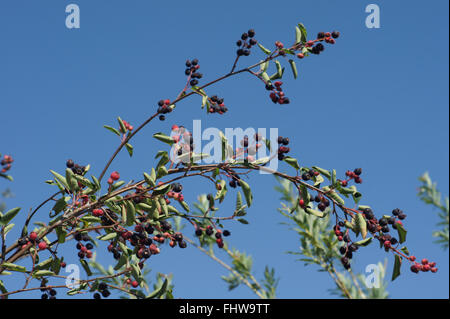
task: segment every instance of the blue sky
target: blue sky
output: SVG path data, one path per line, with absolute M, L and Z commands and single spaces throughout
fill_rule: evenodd
M 14 183 L 2 182 L 1 190 L 9 186 L 16 196 L 7 200 L 8 207 L 23 206 L 22 217 L 17 217 L 16 224 L 23 220 L 26 212 L 55 191 L 43 182 L 51 177 L 49 170 L 63 171 L 65 162 L 69 157 L 83 164 L 91 163 L 93 173 L 98 175 L 118 142 L 102 125 L 115 125 L 119 115 L 136 126 L 154 112 L 158 99 L 174 98 L 184 84 L 184 60 L 198 57 L 204 77 L 202 83 L 229 71 L 235 56 L 235 42 L 244 31 L 254 27 L 258 41 L 270 48 L 276 39 L 287 43 L 293 40 L 295 24 L 302 22 L 313 37 L 319 31 L 338 30 L 342 33 L 336 45 L 327 47 L 323 54 L 302 60 L 298 65 L 299 77 L 295 82 L 287 72 L 284 88 L 291 100 L 290 106 L 272 105 L 260 82 L 246 74 L 214 86 L 208 92 L 225 97 L 229 112 L 223 116 L 206 116 L 197 97 L 183 101 L 165 122 L 156 121 L 134 139 L 135 155 L 131 160 L 124 151 L 111 166 L 128 179 L 138 179 L 155 164 L 153 157 L 162 144 L 150 138 L 154 132 L 169 131 L 172 124 L 192 125 L 192 119 L 202 119 L 202 125 L 220 128 L 233 127 L 278 128 L 281 135 L 290 137 L 292 153 L 302 165 L 335 168 L 342 174 L 348 169 L 362 166 L 364 183 L 359 187 L 364 196 L 362 202 L 371 205 L 379 216 L 399 206 L 407 213 L 408 246 L 414 255 L 438 261 L 439 273 L 415 275 L 405 268 L 401 277 L 388 286 L 392 298 L 449 298 L 448 254 L 432 243 L 431 234 L 438 220 L 432 209 L 417 200 L 418 176 L 428 170 L 443 193 L 448 194 L 449 159 L 448 136 L 448 1 L 376 1 L 381 11 L 381 29 L 365 28 L 365 6 L 373 2 L 355 1 L 206 1 L 166 3 L 151 1 L 74 1 L 81 8 L 81 29 L 70 30 L 65 27 L 65 7 L 70 1 L 35 1 L 5 0 L 0 3 L 0 104 L 1 152 L 13 155 L 16 161 L 11 172 L 15 179 Z M 277 295 L 282 298 L 329 298 L 327 289 L 333 287 L 332 280 L 312 267 L 305 267 L 284 251 L 297 249 L 299 240 L 280 223 L 284 219 L 275 211 L 279 206 L 278 195 L 272 191 L 276 181 L 270 176 L 254 175 L 249 181 L 253 188 L 255 203 L 248 213 L 249 225 L 229 224 L 231 245 L 253 255 L 256 275 L 260 278 L 265 265 L 274 266 L 281 279 Z M 196 298 L 252 298 L 252 293 L 245 287 L 229 292 L 220 277 L 227 272 L 193 247 L 185 250 L 166 250 L 149 264 L 153 272 L 174 273 L 176 297 Z M 389 258 L 389 279 L 394 258 L 373 245 L 358 254 L 354 268 L 363 272 L 365 265 Z M 198 189 L 205 193 L 210 191 L 205 182 L 196 180 L 186 184 L 185 197 L 192 202 Z M 263 56 L 255 50 L 240 65 L 253 64 Z M 234 193 L 222 208 L 225 216 L 233 207 Z M 64 251 L 66 259 L 75 261 L 75 247 Z M 43 210 L 38 220 L 45 220 L 47 211 Z M 114 262 L 108 257 L 101 257 L 106 264 Z M 10 239 L 20 230 L 18 226 L 10 235 Z M 292 168 L 286 165 L 285 170 L 294 175 Z M 40 293 L 30 293 L 28 297 L 38 297 Z

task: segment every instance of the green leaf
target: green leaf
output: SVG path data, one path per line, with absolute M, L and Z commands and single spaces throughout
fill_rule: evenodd
M 146 182 L 150 187 L 154 187 L 156 184 L 154 179 L 148 174 L 144 172 L 144 174 L 143 172 L 144 178 Z
M 92 271 L 90 269 L 89 265 L 86 260 L 82 259 L 80 259 L 80 262 L 85 271 L 87 275 L 87 276 L 91 276 L 92 275 Z
M 58 243 L 64 243 L 66 238 L 67 233 L 66 232 L 62 227 L 57 227 L 56 230 L 57 237 L 58 239 Z
M 399 238 L 399 243 L 402 243 L 406 241 L 406 236 L 407 232 L 402 225 L 397 223 L 396 225 Z
M 22 266 L 15 264 L 6 262 L 2 264 L 1 263 L 1 268 L 2 267 L 8 270 L 12 271 L 25 272 L 26 270 L 27 269 L 23 266 Z
M 298 75 L 298 73 L 295 61 L 291 59 L 289 59 L 289 63 L 291 67 L 291 69 L 293 73 L 294 79 L 297 79 Z
M 171 137 L 164 134 L 160 132 L 154 134 L 153 137 L 165 143 L 170 145 L 174 144 L 174 140 Z
M 67 168 L 66 167 L 65 174 L 67 183 L 69 187 L 69 190 L 72 191 L 76 190 L 79 188 L 78 185 L 77 180 L 76 180 L 74 175 L 75 175 L 71 169 Z
M 304 209 L 306 213 L 313 215 L 317 217 L 321 218 L 325 217 L 325 213 L 318 210 L 312 209 L 308 207 L 304 207 L 306 208 Z
M 295 42 L 296 44 L 301 42 L 302 40 L 302 33 L 299 27 L 297 26 L 295 26 L 296 35 L 295 40 Z
M 15 225 L 16 224 L 11 224 L 13 223 L 9 224 L 4 228 L 4 236 L 6 236 L 12 229 Z
M 237 219 L 237 221 L 243 224 L 249 224 L 249 223 L 246 219 L 242 218 L 238 218 L 240 219 Z
M 402 260 L 401 256 L 395 255 L 395 259 L 394 268 L 392 276 L 392 281 L 393 281 L 400 275 L 400 271 Z
M 252 203 L 253 197 L 250 187 L 247 183 L 242 180 L 239 181 L 239 182 L 244 193 L 245 199 L 246 197 L 247 206 L 250 207 Z
M 4 214 L 3 215 L 0 219 L 0 225 L 5 226 L 18 214 L 21 208 L 17 207 L 10 210 Z
M 409 256 L 410 254 L 410 253 L 407 247 L 405 246 L 400 249 L 403 253 L 404 253 Z
M 316 166 L 312 166 L 312 168 L 329 179 L 331 178 L 331 174 L 330 171 L 321 168 Z
M 1 279 L 0 281 L 0 290 L 3 294 L 8 292 L 8 291 L 4 285 L 3 281 Z M 6 297 L 7 299 L 7 296 Z
M 105 128 L 110 131 L 119 136 L 121 135 L 119 131 L 116 129 L 107 125 L 104 125 L 104 129 Z
M 258 46 L 263 52 L 264 53 L 268 55 L 270 55 L 272 52 L 271 51 L 267 49 L 259 43 L 257 43 Z
M 166 292 L 168 285 L 168 279 L 166 278 L 160 288 L 153 291 L 153 292 L 146 296 L 146 299 L 155 299 L 160 297 Z
M 127 150 L 130 157 L 132 157 L 133 153 L 133 146 L 131 144 L 127 143 L 125 146 Z
M 120 130 L 123 132 L 121 133 L 126 133 L 127 130 L 121 118 L 119 116 L 118 119 L 117 118 L 120 128 Z
M 353 243 L 356 245 L 359 246 L 366 246 L 371 243 L 372 239 L 373 239 L 372 237 L 369 237 L 367 238 Z
M 104 241 L 112 240 L 112 239 L 116 238 L 117 234 L 118 233 L 114 232 L 112 233 L 106 234 L 96 237 L 98 239 Z
M 307 31 L 303 24 L 299 22 L 298 27 L 300 29 L 301 33 L 301 42 L 305 43 L 306 41 L 307 43 Z
M 267 72 L 269 64 L 269 61 L 264 61 L 266 62 L 260 61 L 262 62 L 264 62 L 260 64 L 260 68 L 261 72 Z
M 135 221 L 135 217 L 136 213 L 135 208 L 132 202 L 127 200 L 126 202 L 125 200 L 126 212 L 126 224 L 127 226 L 131 226 L 133 225 Z
M 33 277 L 35 277 L 50 276 L 54 275 L 56 274 L 52 271 L 46 270 L 39 270 L 33 273 Z
M 53 207 L 53 212 L 54 210 L 55 214 L 58 214 L 66 208 L 67 204 L 67 203 L 64 196 L 57 201 Z
M 189 206 L 188 205 L 185 201 L 181 201 L 183 202 L 179 202 L 181 206 L 182 206 L 185 211 L 189 212 L 190 210 Z
M 226 181 L 225 180 L 221 180 L 216 183 L 221 186 L 219 191 L 218 189 L 215 197 L 216 200 L 219 200 L 220 203 L 222 203 L 227 193 Z
M 297 170 L 301 169 L 300 168 L 299 164 L 298 163 L 297 159 L 289 156 L 284 156 L 286 157 L 282 160 L 284 161 Z
M 355 222 L 357 228 L 361 234 L 363 238 L 366 238 L 367 234 L 367 226 L 366 221 L 363 215 L 357 212 Z
M 262 77 L 265 83 L 270 83 L 271 81 L 269 76 L 266 72 L 262 72 L 264 73 L 261 73 L 261 77 Z
M 36 265 L 34 269 L 37 270 L 42 270 L 50 268 L 51 264 L 52 266 L 53 258 L 49 258 L 41 262 L 37 265 Z
M 157 179 L 158 179 L 167 175 L 168 173 L 168 171 L 166 167 L 164 166 L 160 166 L 157 171 Z
M 63 190 L 64 188 L 68 190 L 69 190 L 69 187 L 65 178 L 65 177 L 58 173 L 52 170 L 49 171 L 55 176 L 56 180 L 56 182 L 58 182 L 63 185 Z

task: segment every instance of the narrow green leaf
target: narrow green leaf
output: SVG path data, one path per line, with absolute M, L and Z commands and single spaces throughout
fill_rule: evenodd
M 88 277 L 92 275 L 92 271 L 90 269 L 89 265 L 86 260 L 82 259 L 80 259 L 80 262 Z
M 18 214 L 21 208 L 17 207 L 10 210 L 4 214 L 3 215 L 0 220 L 0 225 L 5 226 Z
M 370 244 L 373 238 L 372 237 L 368 237 L 368 238 L 355 242 L 354 243 L 355 245 L 360 246 L 366 246 Z
M 395 254 L 395 259 L 394 268 L 392 276 L 392 281 L 394 281 L 400 274 L 400 270 L 402 262 L 402 258 L 400 256 L 396 255 Z
M 159 132 L 154 134 L 153 137 L 167 144 L 171 145 L 175 142 L 174 141 L 171 137 Z
M 110 126 L 106 125 L 104 125 L 104 129 L 105 128 L 110 131 L 119 136 L 121 135 L 119 131 L 116 129 Z
M 282 160 L 284 161 L 297 170 L 301 169 L 300 168 L 299 164 L 298 163 L 297 159 L 289 156 L 284 156 L 286 157 Z
M 126 212 L 126 224 L 127 226 L 131 226 L 133 225 L 135 221 L 135 217 L 136 213 L 135 208 L 132 202 L 127 200 L 126 202 L 125 200 Z
M 407 232 L 402 225 L 397 223 L 396 225 L 399 238 L 399 243 L 402 243 L 406 241 L 406 238 Z
M 291 67 L 291 69 L 293 73 L 294 79 L 297 79 L 298 75 L 298 73 L 295 61 L 291 59 L 289 59 L 289 63 Z
M 252 203 L 253 197 L 250 186 L 245 182 L 242 180 L 239 181 L 239 182 L 244 193 L 245 199 L 246 197 L 247 206 L 250 207 Z
M 263 46 L 259 43 L 257 43 L 258 47 L 262 50 L 262 52 L 268 55 L 270 55 L 272 52 Z
M 131 144 L 127 143 L 125 146 L 127 150 L 130 157 L 132 157 L 133 153 L 133 146 Z

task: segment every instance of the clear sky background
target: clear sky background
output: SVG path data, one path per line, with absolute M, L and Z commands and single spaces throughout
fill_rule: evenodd
M 402 276 L 388 286 L 391 298 L 449 298 L 448 252 L 433 243 L 432 233 L 438 220 L 432 208 L 417 199 L 418 176 L 428 170 L 444 195 L 449 193 L 448 101 L 448 1 L 375 1 L 381 8 L 381 29 L 367 29 L 365 7 L 372 1 L 171 1 L 40 1 L 2 0 L 0 4 L 0 132 L 0 152 L 13 155 L 15 160 L 12 172 L 15 182 L 1 181 L 0 189 L 11 188 L 16 197 L 7 200 L 8 207 L 23 207 L 22 215 L 14 220 L 18 226 L 28 212 L 55 190 L 43 182 L 51 177 L 50 168 L 62 172 L 69 157 L 80 163 L 92 165 L 92 172 L 98 175 L 119 141 L 103 128 L 104 124 L 115 125 L 119 115 L 136 126 L 154 112 L 159 98 L 174 98 L 184 84 L 184 60 L 198 57 L 204 77 L 203 83 L 229 71 L 235 56 L 235 42 L 245 30 L 255 28 L 257 40 L 270 48 L 276 39 L 288 43 L 294 39 L 294 25 L 303 22 L 313 38 L 319 31 L 338 30 L 342 33 L 336 45 L 327 47 L 323 54 L 299 61 L 299 77 L 295 82 L 288 71 L 284 87 L 291 100 L 290 106 L 272 105 L 260 82 L 246 74 L 214 86 L 208 92 L 225 97 L 229 112 L 223 116 L 207 116 L 201 108 L 198 96 L 183 101 L 165 122 L 156 121 L 134 139 L 135 155 L 131 160 L 124 151 L 110 168 L 119 170 L 125 179 L 138 179 L 155 164 L 154 155 L 163 145 L 151 137 L 154 132 L 169 131 L 172 124 L 192 125 L 192 119 L 201 119 L 204 127 L 278 128 L 281 135 L 290 137 L 292 153 L 303 165 L 337 169 L 342 175 L 346 170 L 362 166 L 364 183 L 359 187 L 364 196 L 361 203 L 370 204 L 379 216 L 399 206 L 407 213 L 408 246 L 414 255 L 438 261 L 439 273 L 414 275 L 405 266 Z M 278 291 L 279 298 L 329 298 L 328 289 L 333 287 L 332 279 L 312 266 L 305 267 L 286 251 L 299 249 L 298 237 L 279 223 L 285 220 L 275 210 L 280 206 L 278 196 L 272 191 L 276 181 L 270 176 L 256 174 L 250 180 L 255 198 L 253 207 L 247 211 L 250 225 L 229 223 L 231 245 L 253 255 L 256 277 L 261 278 L 265 265 L 273 266 L 281 279 Z M 253 294 L 245 286 L 229 292 L 220 277 L 228 272 L 194 248 L 184 249 L 163 249 L 162 253 L 149 261 L 153 276 L 158 272 L 174 273 L 175 297 L 204 298 L 253 298 Z M 373 245 L 358 252 L 353 269 L 363 272 L 367 264 L 388 259 L 388 280 L 392 274 L 393 256 Z M 81 28 L 70 30 L 65 27 L 65 5 L 77 3 L 81 10 Z M 185 197 L 192 202 L 197 191 L 210 192 L 207 182 L 197 180 L 185 184 Z M 244 66 L 258 61 L 264 55 L 256 49 L 239 65 Z M 235 195 L 233 191 L 220 212 L 225 216 L 233 210 Z M 77 260 L 74 241 L 63 253 L 69 262 Z M 1 277 L 12 288 L 22 287 L 24 283 Z M 107 264 L 113 263 L 111 256 L 101 252 L 101 261 Z M 21 228 L 17 226 L 8 236 L 11 241 Z M 48 220 L 44 209 L 36 220 Z M 285 164 L 284 170 L 294 175 L 293 169 Z M 36 291 L 25 296 L 40 297 Z

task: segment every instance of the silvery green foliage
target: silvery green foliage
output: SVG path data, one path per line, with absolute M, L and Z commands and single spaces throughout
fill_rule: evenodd
M 441 194 L 437 189 L 436 183 L 433 183 L 427 171 L 419 179 L 422 183 L 419 189 L 418 195 L 422 201 L 433 206 L 438 209 L 438 215 L 441 221 L 437 224 L 441 229 L 433 232 L 433 236 L 437 238 L 436 243 L 440 244 L 443 249 L 448 249 L 449 245 L 449 200 L 448 196 L 444 198 L 444 202 L 442 205 L 442 198 Z
M 331 294 L 346 298 L 357 299 L 381 299 L 388 298 L 387 283 L 384 279 L 386 272 L 386 266 L 378 262 L 378 281 L 380 284 L 380 288 L 370 288 L 366 285 L 365 274 L 354 275 L 351 271 L 342 270 L 342 272 L 337 270 L 335 264 L 341 266 L 339 261 L 340 255 L 338 251 L 339 243 L 332 229 L 329 215 L 324 218 L 318 218 L 308 214 L 296 204 L 298 200 L 297 196 L 293 191 L 292 184 L 287 181 L 281 179 L 277 179 L 280 185 L 274 188 L 281 194 L 282 206 L 278 211 L 291 221 L 283 224 L 288 225 L 290 229 L 298 234 L 300 242 L 299 252 L 288 251 L 289 254 L 301 256 L 298 260 L 304 262 L 306 266 L 313 264 L 320 266 L 319 271 L 327 272 L 334 281 L 337 286 L 330 290 Z

